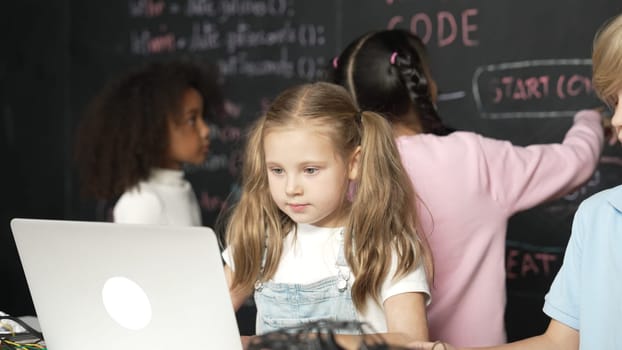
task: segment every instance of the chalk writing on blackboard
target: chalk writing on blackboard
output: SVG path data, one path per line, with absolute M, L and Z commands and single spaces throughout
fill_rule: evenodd
M 129 8 L 129 12 L 132 17 L 145 17 L 149 18 L 152 17 L 157 17 L 163 14 L 166 6 L 166 3 L 162 0 L 130 0 L 128 3 Z
M 439 93 L 438 97 L 437 98 L 438 101 L 445 101 L 456 100 L 464 98 L 467 94 L 463 91 L 456 91 L 454 92 L 449 92 Z
M 200 194 L 199 198 L 199 202 L 202 209 L 211 212 L 216 212 L 220 211 L 223 207 L 225 202 L 224 198 L 218 195 L 211 195 L 207 192 L 209 191 L 205 191 Z
M 239 196 L 241 190 L 239 184 L 232 184 L 229 189 L 229 195 L 224 197 L 220 195 L 215 195 L 211 194 L 207 191 L 201 191 L 199 195 L 199 202 L 202 209 L 211 212 L 218 212 L 225 208 L 226 206 L 234 204 L 231 200 L 235 200 L 235 196 Z
M 386 27 L 389 29 L 398 28 L 406 29 L 419 36 L 425 44 L 435 43 L 437 47 L 445 47 L 456 43 L 460 43 L 466 47 L 478 46 L 479 42 L 476 38 L 476 34 L 478 30 L 477 18 L 478 12 L 478 8 L 470 8 L 457 13 L 453 11 L 439 11 L 432 14 L 424 12 L 418 12 L 413 14 L 409 17 L 401 14 L 393 16 L 389 19 Z
M 562 264 L 565 247 L 561 246 L 541 246 L 529 244 L 522 242 L 508 240 L 506 243 L 506 272 L 507 282 L 514 294 L 519 293 L 525 293 L 537 295 L 548 290 L 552 279 L 558 271 Z
M 182 7 L 179 3 L 173 1 L 155 0 L 128 0 L 129 14 L 133 17 L 142 17 L 146 18 L 157 17 L 161 15 L 169 14 L 174 15 L 182 13 L 187 16 L 195 16 L 218 17 L 220 21 L 227 21 L 230 17 L 245 16 L 265 17 L 270 16 L 282 16 L 284 15 L 293 16 L 294 11 L 291 5 L 291 0 L 187 0 L 185 6 Z
M 548 59 L 503 63 L 478 67 L 473 75 L 472 84 L 473 97 L 481 117 L 494 119 L 503 118 L 565 117 L 574 115 L 577 111 L 588 107 L 595 97 L 591 81 L 591 59 Z
M 601 155 L 598 166 L 595 170 L 590 179 L 570 193 L 567 194 L 558 200 L 554 201 L 543 206 L 541 210 L 552 217 L 567 218 L 570 220 L 581 203 L 589 197 L 598 192 L 611 187 L 616 186 L 620 183 L 620 174 L 622 174 L 622 157 L 609 155 Z
M 228 54 L 234 53 L 242 49 L 283 45 L 299 45 L 303 47 L 323 46 L 326 42 L 324 25 L 305 23 L 293 24 L 289 21 L 282 22 L 279 27 L 275 27 L 268 30 L 261 28 L 254 28 L 251 24 L 239 21 L 235 27 L 224 30 L 213 22 L 208 20 L 190 21 L 191 29 L 189 33 L 182 32 L 176 33 L 162 24 L 158 25 L 154 28 L 148 27 L 132 30 L 130 34 L 130 50 L 132 54 L 143 55 L 158 53 L 165 50 L 157 47 L 159 42 L 167 42 L 166 50 L 198 52 L 225 47 Z
M 334 23 L 326 18 L 321 18 L 314 21 L 304 20 L 294 17 L 297 13 L 294 2 L 290 0 L 188 0 L 183 5 L 173 2 L 150 0 L 129 0 L 129 15 L 132 20 L 132 26 L 129 31 L 128 51 L 131 55 L 144 56 L 167 54 L 188 53 L 192 54 L 211 53 L 218 58 L 217 63 L 224 78 L 233 76 L 246 77 L 274 77 L 288 80 L 292 79 L 311 80 L 321 78 L 327 61 L 325 55 L 317 50 L 326 47 L 327 41 L 326 23 Z
M 596 189 L 600 187 L 601 181 L 601 173 L 600 169 L 595 169 L 594 173 L 590 179 L 585 184 L 581 186 L 571 193 L 564 196 L 563 199 L 571 202 L 579 200 L 577 199 L 583 200 L 588 196 L 596 192 Z

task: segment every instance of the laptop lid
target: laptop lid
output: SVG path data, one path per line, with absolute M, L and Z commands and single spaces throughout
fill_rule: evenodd
M 218 242 L 213 231 L 206 227 L 185 227 L 27 219 L 13 219 L 11 226 L 37 315 L 48 350 L 117 350 L 193 348 L 200 349 L 242 349 L 239 332 L 225 279 Z

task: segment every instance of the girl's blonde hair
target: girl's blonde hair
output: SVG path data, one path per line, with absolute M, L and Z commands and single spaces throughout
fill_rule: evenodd
M 613 106 L 617 100 L 618 93 L 622 88 L 622 15 L 617 16 L 605 23 L 597 33 L 594 40 L 593 47 L 592 61 L 593 65 L 593 86 L 598 96 L 609 105 Z
M 397 255 L 397 277 L 402 276 L 423 264 L 430 279 L 432 275 L 432 258 L 426 240 L 417 228 L 414 191 L 408 176 L 402 165 L 389 123 L 378 114 L 366 111 L 360 113 L 345 88 L 332 84 L 322 82 L 292 87 L 279 95 L 266 113 L 256 121 L 250 132 L 243 159 L 243 173 L 241 197 L 230 218 L 226 233 L 226 241 L 232 252 L 234 269 L 233 288 L 245 291 L 251 291 L 256 280 L 269 280 L 277 269 L 280 259 L 284 237 L 296 227 L 295 223 L 277 207 L 270 195 L 263 146 L 264 135 L 274 129 L 293 126 L 315 127 L 331 139 L 334 148 L 345 162 L 353 155 L 357 147 L 361 146 L 357 184 L 351 205 L 345 205 L 350 211 L 344 233 L 345 251 L 346 258 L 355 278 L 352 288 L 352 298 L 358 310 L 365 311 L 365 300 L 370 297 L 380 304 L 379 293 L 383 282 L 388 276 L 393 254 Z M 264 271 L 260 271 L 264 248 L 266 252 Z

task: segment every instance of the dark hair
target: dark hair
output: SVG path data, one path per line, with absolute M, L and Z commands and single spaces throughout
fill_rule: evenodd
M 347 47 L 333 63 L 332 81 L 345 87 L 352 94 L 360 109 L 378 112 L 391 121 L 400 121 L 411 127 L 419 126 L 422 132 L 445 135 L 455 131 L 443 123 L 432 100 L 430 85 L 431 75 L 425 46 L 418 37 L 405 30 L 396 29 L 372 32 L 358 38 L 351 43 Z M 416 116 L 414 120 L 409 112 L 414 109 Z
M 169 145 L 168 136 L 168 120 L 179 115 L 182 96 L 188 88 L 195 88 L 203 98 L 205 118 L 222 116 L 223 102 L 216 67 L 181 61 L 169 61 L 152 63 L 127 73 L 118 79 L 108 83 L 102 91 L 92 100 L 82 121 L 77 130 L 75 157 L 82 182 L 82 191 L 99 199 L 113 199 L 149 176 L 150 169 L 162 165 Z

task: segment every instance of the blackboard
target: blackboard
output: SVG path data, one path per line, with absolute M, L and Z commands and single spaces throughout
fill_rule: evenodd
M 222 72 L 228 115 L 225 125 L 213 126 L 211 154 L 202 166 L 186 169 L 203 209 L 204 224 L 212 226 L 227 197 L 238 189 L 240 147 L 245 126 L 254 119 L 277 93 L 292 84 L 322 79 L 325 67 L 349 41 L 369 30 L 397 27 L 409 29 L 420 35 L 429 47 L 433 71 L 441 91 L 439 106 L 441 114 L 452 126 L 520 144 L 559 142 L 570 125 L 575 111 L 600 105 L 591 86 L 591 46 L 594 33 L 605 20 L 622 11 L 622 2 L 611 0 L 488 1 L 480 0 L 180 0 L 66 1 L 44 7 L 59 19 L 47 27 L 29 20 L 45 16 L 36 15 L 25 5 L 15 10 L 27 24 L 13 24 L 19 32 L 37 31 L 29 43 L 45 47 L 51 34 L 56 40 L 55 64 L 45 63 L 48 72 L 60 64 L 61 73 L 56 82 L 34 87 L 47 96 L 59 95 L 58 106 L 48 111 L 46 116 L 62 126 L 58 133 L 42 136 L 45 141 L 61 144 L 63 169 L 54 173 L 63 179 L 51 183 L 49 192 L 55 203 L 64 202 L 63 211 L 35 212 L 36 216 L 90 220 L 101 218 L 100 206 L 79 198 L 75 174 L 64 169 L 71 166 L 68 144 L 86 104 L 108 79 L 132 67 L 149 61 L 180 57 L 216 63 Z M 596 191 L 619 184 L 622 179 L 622 153 L 619 148 L 607 147 L 595 175 L 575 193 L 512 217 L 509 229 L 507 248 L 508 298 L 507 322 L 510 340 L 542 332 L 548 321 L 541 311 L 544 295 L 559 267 L 570 231 L 571 218 L 580 201 Z M 41 192 L 28 198 L 34 201 L 45 197 Z M 27 209 L 17 213 L 23 216 L 34 216 Z M 22 50 L 23 55 L 36 55 L 35 51 Z M 37 164 L 33 165 L 24 172 L 36 172 Z M 6 71 L 11 70 L 14 61 L 8 60 Z

